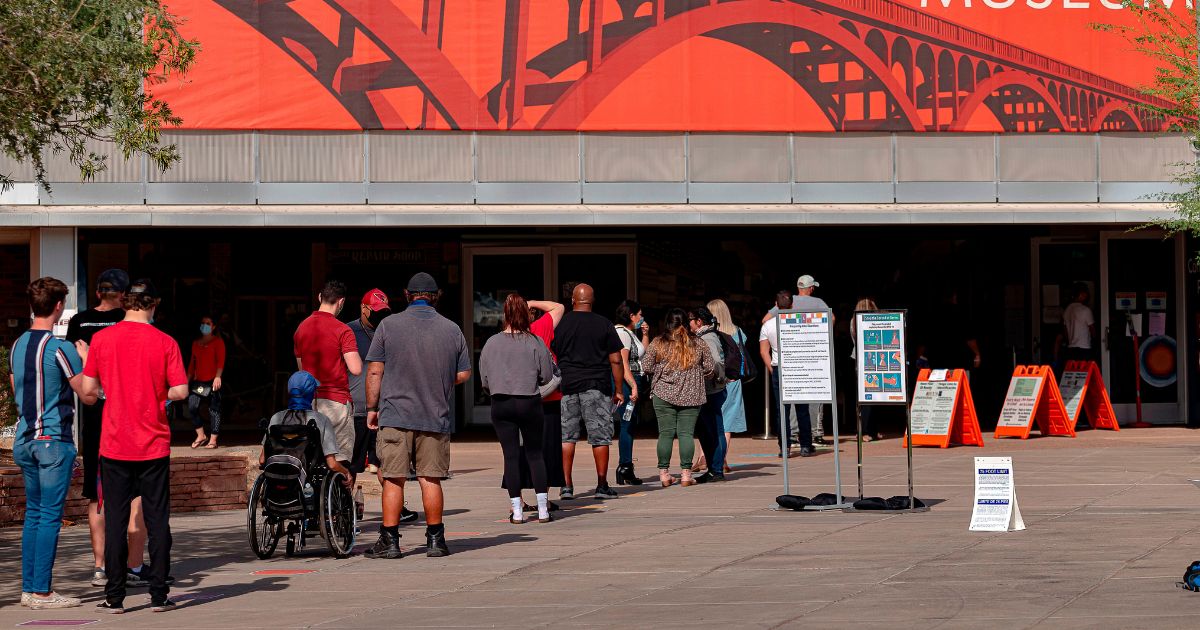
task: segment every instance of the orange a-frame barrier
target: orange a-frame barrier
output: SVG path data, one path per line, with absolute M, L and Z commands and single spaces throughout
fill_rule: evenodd
M 1035 420 L 1042 436 L 1075 436 L 1073 424 L 1068 417 L 1053 371 L 1049 366 L 1016 366 L 1007 395 L 994 433 L 994 437 L 1009 437 L 1028 438 Z
M 947 449 L 951 443 L 983 447 L 984 443 L 965 370 L 947 370 L 945 382 L 957 383 L 952 417 L 945 433 L 929 434 L 914 434 L 912 438 L 914 446 L 936 446 Z M 929 381 L 932 370 L 923 368 L 917 378 L 918 388 L 921 381 Z M 900 443 L 906 448 L 908 436 Z
M 1083 383 L 1079 395 L 1079 402 L 1072 408 L 1067 405 L 1071 400 L 1064 398 L 1064 405 L 1073 430 L 1081 416 L 1081 412 L 1085 412 L 1091 428 L 1119 431 L 1119 425 L 1098 366 L 1094 361 L 1068 361 L 1063 372 L 1062 384 L 1072 379 L 1076 385 L 1080 379 Z M 1060 392 L 1066 391 L 1060 384 Z

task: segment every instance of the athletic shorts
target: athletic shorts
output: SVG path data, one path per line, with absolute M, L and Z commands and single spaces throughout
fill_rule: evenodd
M 355 425 L 352 413 L 352 404 L 317 398 L 314 402 L 313 410 L 326 416 L 330 421 L 335 433 L 338 450 L 338 460 L 349 462 L 354 457 L 355 443 Z
M 611 444 L 614 432 L 614 424 L 612 420 L 612 410 L 611 397 L 597 390 L 589 390 L 576 394 L 564 394 L 561 401 L 562 443 L 575 443 L 581 440 L 583 430 L 586 429 L 588 443 L 593 446 L 603 446 Z
M 429 477 L 439 479 L 448 478 L 450 461 L 450 434 L 419 431 L 390 427 L 381 427 L 378 432 L 376 447 L 380 471 L 386 479 L 406 479 L 413 470 L 418 477 Z

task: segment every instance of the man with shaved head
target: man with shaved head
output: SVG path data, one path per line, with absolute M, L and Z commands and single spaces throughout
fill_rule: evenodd
M 611 413 L 614 404 L 620 404 L 624 398 L 620 389 L 614 389 L 613 384 L 623 382 L 623 366 L 620 353 L 623 346 L 611 322 L 602 316 L 593 313 L 594 291 L 588 284 L 575 285 L 571 295 L 572 311 L 564 315 L 555 332 L 552 349 L 557 357 L 562 377 L 561 392 L 563 466 L 566 485 L 561 488 L 560 499 L 574 499 L 572 472 L 576 444 L 586 429 L 588 443 L 592 446 L 598 480 L 594 496 L 598 499 L 617 498 L 617 494 L 607 483 L 609 451 L 614 429 Z

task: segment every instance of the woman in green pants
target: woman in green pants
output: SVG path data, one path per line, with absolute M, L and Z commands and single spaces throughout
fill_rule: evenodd
M 659 429 L 657 449 L 658 467 L 663 488 L 676 482 L 669 472 L 673 443 L 677 438 L 679 444 L 682 486 L 694 485 L 691 471 L 694 454 L 694 432 L 700 408 L 706 401 L 704 379 L 716 369 L 711 354 L 702 342 L 691 332 L 686 312 L 675 307 L 666 314 L 660 335 L 649 344 L 642 359 L 643 372 L 651 376 L 651 392 Z

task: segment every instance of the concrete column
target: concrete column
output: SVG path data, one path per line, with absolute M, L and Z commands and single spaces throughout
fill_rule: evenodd
M 78 276 L 79 269 L 78 254 L 78 236 L 77 229 L 72 227 L 59 228 L 38 228 L 33 230 L 30 237 L 30 280 L 46 276 L 52 276 L 64 282 L 71 290 L 67 298 L 66 309 L 77 309 L 78 297 L 86 288 L 80 284 Z

